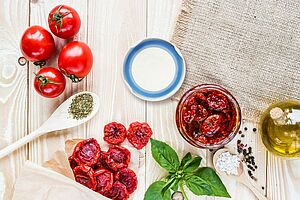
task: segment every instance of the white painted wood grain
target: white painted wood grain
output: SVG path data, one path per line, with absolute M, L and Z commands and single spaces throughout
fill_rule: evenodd
M 86 80 L 84 80 L 78 84 L 73 84 L 68 78 L 66 89 L 64 93 L 58 97 L 53 99 L 48 99 L 41 96 L 34 90 L 33 86 L 34 76 L 33 72 L 37 72 L 39 68 L 30 63 L 29 74 L 29 98 L 28 123 L 29 131 L 32 131 L 38 128 L 43 122 L 47 120 L 54 110 L 67 98 L 73 94 L 82 91 L 86 88 Z M 85 0 L 80 1 L 70 0 L 58 1 L 60 0 L 51 1 L 35 0 L 30 2 L 30 25 L 40 25 L 49 30 L 47 19 L 48 19 L 48 15 L 52 8 L 59 4 L 64 4 L 73 7 L 79 14 L 81 18 L 81 26 L 79 34 L 73 39 L 87 42 L 87 1 Z M 40 164 L 49 159 L 50 156 L 56 151 L 60 149 L 64 149 L 64 141 L 68 138 L 83 138 L 86 136 L 85 125 L 67 130 L 62 133 L 53 133 L 42 137 L 29 144 L 29 160 Z M 47 66 L 53 67 L 57 67 L 57 58 L 61 48 L 65 45 L 66 41 L 54 36 L 56 44 L 56 52 L 47 63 Z
M 0 200 L 5 188 L 1 182 L 5 182 L 8 192 L 3 199 L 9 200 L 13 184 L 26 157 L 37 163 L 42 163 L 57 150 L 63 148 L 65 139 L 70 138 L 94 137 L 102 142 L 103 126 L 110 121 L 118 121 L 123 123 L 127 126 L 133 121 L 148 121 L 153 128 L 154 133 L 153 137 L 165 141 L 179 151 L 180 156 L 189 151 L 195 154 L 199 154 L 204 158 L 204 164 L 210 164 L 209 152 L 197 149 L 191 146 L 181 138 L 175 125 L 175 110 L 177 103 L 170 100 L 147 104 L 130 94 L 122 80 L 122 66 L 124 57 L 129 47 L 145 37 L 157 37 L 169 40 L 180 8 L 181 0 L 80 0 L 52 0 L 2 0 L 0 4 L 0 123 L 0 148 L 12 142 L 39 127 L 62 101 L 74 93 L 85 90 L 93 91 L 99 95 L 101 106 L 99 114 L 91 122 L 84 126 L 69 130 L 60 135 L 53 134 L 36 140 L 26 147 L 20 149 L 0 162 Z M 50 100 L 39 96 L 34 90 L 32 85 L 33 77 L 32 72 L 37 71 L 36 67 L 30 64 L 28 72 L 26 67 L 22 67 L 17 64 L 17 59 L 21 54 L 19 50 L 19 41 L 22 33 L 27 27 L 28 23 L 42 25 L 48 29 L 47 17 L 50 10 L 60 2 L 72 6 L 80 13 L 82 25 L 79 35 L 74 39 L 87 42 L 94 54 L 94 67 L 89 76 L 81 83 L 77 85 L 68 83 L 66 91 L 61 97 Z M 259 169 L 257 187 L 265 186 L 268 196 L 273 200 L 289 200 L 300 199 L 300 186 L 299 160 L 284 160 L 265 153 L 259 135 L 248 132 L 244 140 L 252 145 L 254 149 Z M 149 144 L 147 149 L 141 153 L 141 162 L 142 167 L 138 175 L 139 179 L 139 186 L 134 199 L 142 199 L 145 191 L 150 184 L 165 174 L 151 158 Z M 243 186 L 231 180 L 223 179 L 233 199 L 256 199 L 249 190 Z M 48 62 L 51 66 L 56 67 L 57 61 L 57 54 Z M 64 45 L 64 41 L 56 38 L 58 51 Z M 205 197 L 199 198 L 189 194 L 194 199 L 215 199 Z M 248 129 L 252 129 L 253 124 L 247 124 Z M 235 147 L 235 140 L 228 146 Z M 29 84 L 27 84 L 27 75 L 29 79 Z
M 88 8 L 88 40 L 94 54 L 95 60 L 93 70 L 87 78 L 88 82 L 88 89 L 98 94 L 100 98 L 100 109 L 98 115 L 88 124 L 87 129 L 88 137 L 94 137 L 103 142 L 103 129 L 104 125 L 112 121 L 122 122 L 127 128 L 131 122 L 138 121 L 145 121 L 145 102 L 138 99 L 129 92 L 124 83 L 122 77 L 123 60 L 129 47 L 139 40 L 143 39 L 146 35 L 146 0 L 90 0 Z M 138 200 L 142 199 L 145 191 L 145 169 L 144 154 L 142 151 L 140 164 L 141 166 L 138 176 L 139 185 L 134 197 L 134 199 Z
M 288 159 L 282 158 L 275 156 L 268 152 L 267 179 L 267 193 L 271 200 L 296 200 L 300 199 L 300 159 Z
M 21 67 L 17 61 L 21 54 L 19 47 L 19 43 L 23 28 L 24 30 L 28 24 L 29 16 L 29 10 L 28 1 L 18 0 L 5 1 L 0 1 L 0 149 L 25 135 L 27 131 L 27 66 Z M 14 179 L 19 175 L 19 166 L 22 165 L 26 158 L 27 150 L 25 146 L 0 161 L 0 199 L 10 199 Z

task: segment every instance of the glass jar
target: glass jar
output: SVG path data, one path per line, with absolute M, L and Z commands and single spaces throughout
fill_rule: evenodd
M 259 127 L 259 131 L 261 135 L 263 143 L 268 150 L 273 154 L 285 157 L 296 157 L 300 156 L 300 102 L 289 100 L 273 104 L 264 112 L 260 120 Z
M 192 145 L 199 148 L 215 149 L 223 146 L 230 142 L 238 132 L 241 122 L 241 113 L 239 105 L 235 98 L 225 89 L 219 85 L 209 84 L 202 84 L 191 89 L 184 94 L 178 104 L 176 111 L 176 122 L 178 130 L 184 139 Z

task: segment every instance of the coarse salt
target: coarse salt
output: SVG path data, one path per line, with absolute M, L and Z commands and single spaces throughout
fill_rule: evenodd
M 241 160 L 240 159 L 237 155 L 233 155 L 228 152 L 225 152 L 221 154 L 220 155 L 216 162 L 216 167 L 221 171 L 225 172 L 229 175 L 238 175 L 238 169 L 240 165 Z

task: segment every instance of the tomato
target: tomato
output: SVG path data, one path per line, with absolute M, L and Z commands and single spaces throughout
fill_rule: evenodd
M 81 21 L 79 16 L 77 12 L 71 7 L 64 5 L 58 5 L 50 11 L 48 18 L 48 21 L 49 27 L 52 33 L 58 37 L 65 39 L 67 39 L 71 38 L 78 33 L 79 30 L 81 25 Z
M 74 82 L 80 82 L 90 71 L 92 67 L 93 63 L 93 56 L 91 51 L 87 44 L 78 41 L 74 41 L 65 45 L 61 51 L 59 55 L 58 62 L 58 66 L 61 71 Z
M 53 53 L 55 48 L 55 43 L 53 38 L 51 34 L 47 30 L 40 26 L 30 26 L 24 33 L 21 39 L 20 47 L 22 52 L 22 53 L 27 60 L 34 62 L 39 61 L 43 61 L 49 59 Z
M 37 92 L 41 95 L 48 98 L 53 98 L 58 96 L 63 92 L 65 88 L 66 82 L 65 78 L 61 72 L 57 69 L 49 67 L 45 67 L 40 70 L 36 75 L 36 76 L 34 80 L 34 87 Z
M 214 115 L 209 116 L 203 123 L 201 127 L 201 130 L 204 135 L 208 137 L 211 137 L 217 132 L 221 129 L 222 121 L 222 116 L 218 114 L 214 114 Z

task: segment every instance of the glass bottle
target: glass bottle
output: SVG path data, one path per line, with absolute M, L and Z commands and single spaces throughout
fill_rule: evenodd
M 276 155 L 287 157 L 295 157 L 300 156 L 300 103 L 296 101 L 288 100 L 273 104 L 264 112 L 261 118 L 259 127 L 262 140 L 264 144 L 268 150 Z

